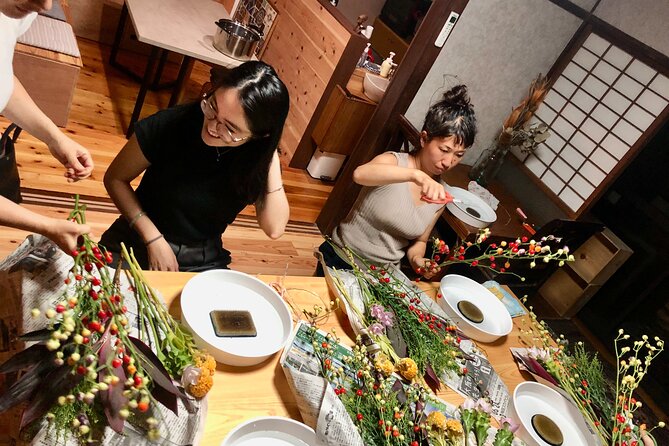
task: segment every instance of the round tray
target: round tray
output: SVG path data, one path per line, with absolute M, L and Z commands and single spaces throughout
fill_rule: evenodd
M 465 335 L 477 341 L 484 342 L 491 342 L 510 333 L 513 327 L 512 318 L 503 303 L 489 290 L 475 281 L 466 277 L 454 274 L 450 274 L 443 277 L 440 283 L 440 290 L 443 297 L 437 301 L 451 319 Z M 458 306 L 459 301 L 467 301 L 476 306 L 483 313 L 483 320 L 478 323 L 470 320 L 464 316 Z
M 324 444 L 318 440 L 314 430 L 304 424 L 288 418 L 280 417 L 262 417 L 247 421 L 239 425 L 228 434 L 221 444 L 221 446 L 321 446 Z
M 292 332 L 293 325 L 290 311 L 287 305 L 275 291 L 263 282 L 244 273 L 228 270 L 212 270 L 199 274 L 187 282 L 181 294 L 182 321 L 192 331 L 196 343 L 209 352 L 219 362 L 236 366 L 247 366 L 259 363 L 281 349 Z M 251 314 L 257 333 L 255 337 L 217 337 L 209 313 L 215 310 L 234 310 L 247 311 Z
M 480 228 L 484 228 L 495 222 L 497 218 L 495 211 L 483 200 L 476 195 L 464 189 L 447 185 L 446 190 L 452 195 L 454 199 L 460 200 L 460 202 L 449 202 L 446 206 L 449 211 L 457 218 L 468 225 Z
M 528 381 L 518 385 L 513 393 L 512 406 L 515 413 L 514 418 L 520 423 L 520 427 L 516 434 L 529 446 L 550 446 L 550 444 L 541 439 L 532 426 L 532 417 L 539 414 L 547 416 L 559 427 L 562 433 L 564 446 L 585 446 L 598 444 L 588 428 L 582 415 L 574 404 L 556 391 L 543 384 Z

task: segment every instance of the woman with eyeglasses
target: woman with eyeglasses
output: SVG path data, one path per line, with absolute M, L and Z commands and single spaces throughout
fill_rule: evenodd
M 103 235 L 100 243 L 117 256 L 122 242 L 133 250 L 141 266 L 155 270 L 180 271 L 201 271 L 217 268 L 227 268 L 231 260 L 230 253 L 222 246 L 221 235 L 247 204 L 254 204 L 260 228 L 273 240 L 283 234 L 289 215 L 288 202 L 282 185 L 278 145 L 289 107 L 288 91 L 272 67 L 262 62 L 250 61 L 228 71 L 214 81 L 214 86 L 199 102 L 182 105 L 159 112 L 135 124 L 133 135 L 111 164 L 103 180 L 110 196 L 122 214 Z M 143 172 L 143 178 L 135 191 L 129 184 Z
M 358 255 L 378 265 L 390 265 L 398 268 L 405 255 L 413 271 L 425 266 L 427 242 L 433 229 L 445 206 L 452 198 L 445 189 L 440 175 L 459 164 L 467 148 L 473 144 L 476 132 L 475 116 L 465 85 L 459 85 L 445 92 L 442 100 L 431 106 L 427 112 L 420 136 L 420 146 L 410 153 L 386 152 L 377 156 L 367 163 L 357 167 L 353 174 L 353 180 L 364 187 L 349 214 L 333 231 L 331 238 L 334 245 L 327 241 L 320 246 L 319 250 L 326 265 L 338 269 L 350 269 L 349 260 L 341 247 L 348 247 Z M 430 278 L 437 272 L 428 270 L 423 276 Z M 322 274 L 319 264 L 318 275 Z

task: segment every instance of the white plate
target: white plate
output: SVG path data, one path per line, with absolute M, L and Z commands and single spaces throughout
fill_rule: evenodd
M 443 297 L 437 301 L 448 316 L 464 334 L 473 339 L 482 342 L 491 342 L 510 333 L 513 327 L 511 316 L 500 299 L 486 288 L 475 281 L 466 277 L 454 274 L 450 274 L 443 277 L 440 283 L 440 290 Z M 479 323 L 473 322 L 465 317 L 458 308 L 458 303 L 462 300 L 472 302 L 483 314 L 483 320 Z
M 520 427 L 516 434 L 530 446 L 551 446 L 541 439 L 532 426 L 531 420 L 533 416 L 538 414 L 545 415 L 558 425 L 563 435 L 563 446 L 592 446 L 601 444 L 588 428 L 582 415 L 573 403 L 554 390 L 542 384 L 535 382 L 523 382 L 516 387 L 513 396 L 513 404 L 514 418 L 519 421 Z
M 454 198 L 460 200 L 460 202 L 451 202 L 446 205 L 447 209 L 456 217 L 468 225 L 480 228 L 484 228 L 495 222 L 497 218 L 495 211 L 481 198 L 465 189 L 451 186 L 447 186 L 446 189 Z
M 280 417 L 262 417 L 247 421 L 239 425 L 228 434 L 221 444 L 221 446 L 321 446 L 324 444 L 318 440 L 314 430 L 304 424 L 288 418 Z
M 193 332 L 196 343 L 209 352 L 218 361 L 229 365 L 242 366 L 254 365 L 261 362 L 282 348 L 292 331 L 293 325 L 290 311 L 287 305 L 275 291 L 263 282 L 244 273 L 228 270 L 212 270 L 199 274 L 187 282 L 181 294 L 182 321 Z M 236 310 L 247 311 L 251 314 L 257 333 L 256 337 L 217 337 L 209 315 L 212 310 Z

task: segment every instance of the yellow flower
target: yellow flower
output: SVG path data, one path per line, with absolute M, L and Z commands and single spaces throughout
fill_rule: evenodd
M 448 427 L 448 421 L 445 415 L 438 411 L 434 411 L 429 414 L 427 418 L 427 425 L 431 427 L 434 430 L 444 432 Z M 462 429 L 461 425 L 459 429 Z
M 197 398 L 201 398 L 205 396 L 209 391 L 213 385 L 213 376 L 203 370 L 203 371 L 195 384 L 190 385 L 188 388 L 188 392 L 192 395 Z
M 374 363 L 375 369 L 380 372 L 385 376 L 389 376 L 394 372 L 394 367 L 391 361 L 384 355 L 380 355 L 375 358 Z
M 418 370 L 416 363 L 410 358 L 404 358 L 399 361 L 397 368 L 399 372 L 405 379 L 409 380 L 413 380 L 417 376 Z
M 449 436 L 454 436 L 456 437 L 461 435 L 464 433 L 462 425 L 460 421 L 453 419 L 449 419 L 446 423 L 446 430 Z

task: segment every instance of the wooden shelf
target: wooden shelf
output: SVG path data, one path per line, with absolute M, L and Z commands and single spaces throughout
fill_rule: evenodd
M 539 290 L 540 296 L 555 312 L 559 317 L 570 318 L 576 314 L 634 252 L 610 230 L 606 228 L 591 237 L 578 249 L 574 252 L 575 262 L 569 262 L 552 274 Z

